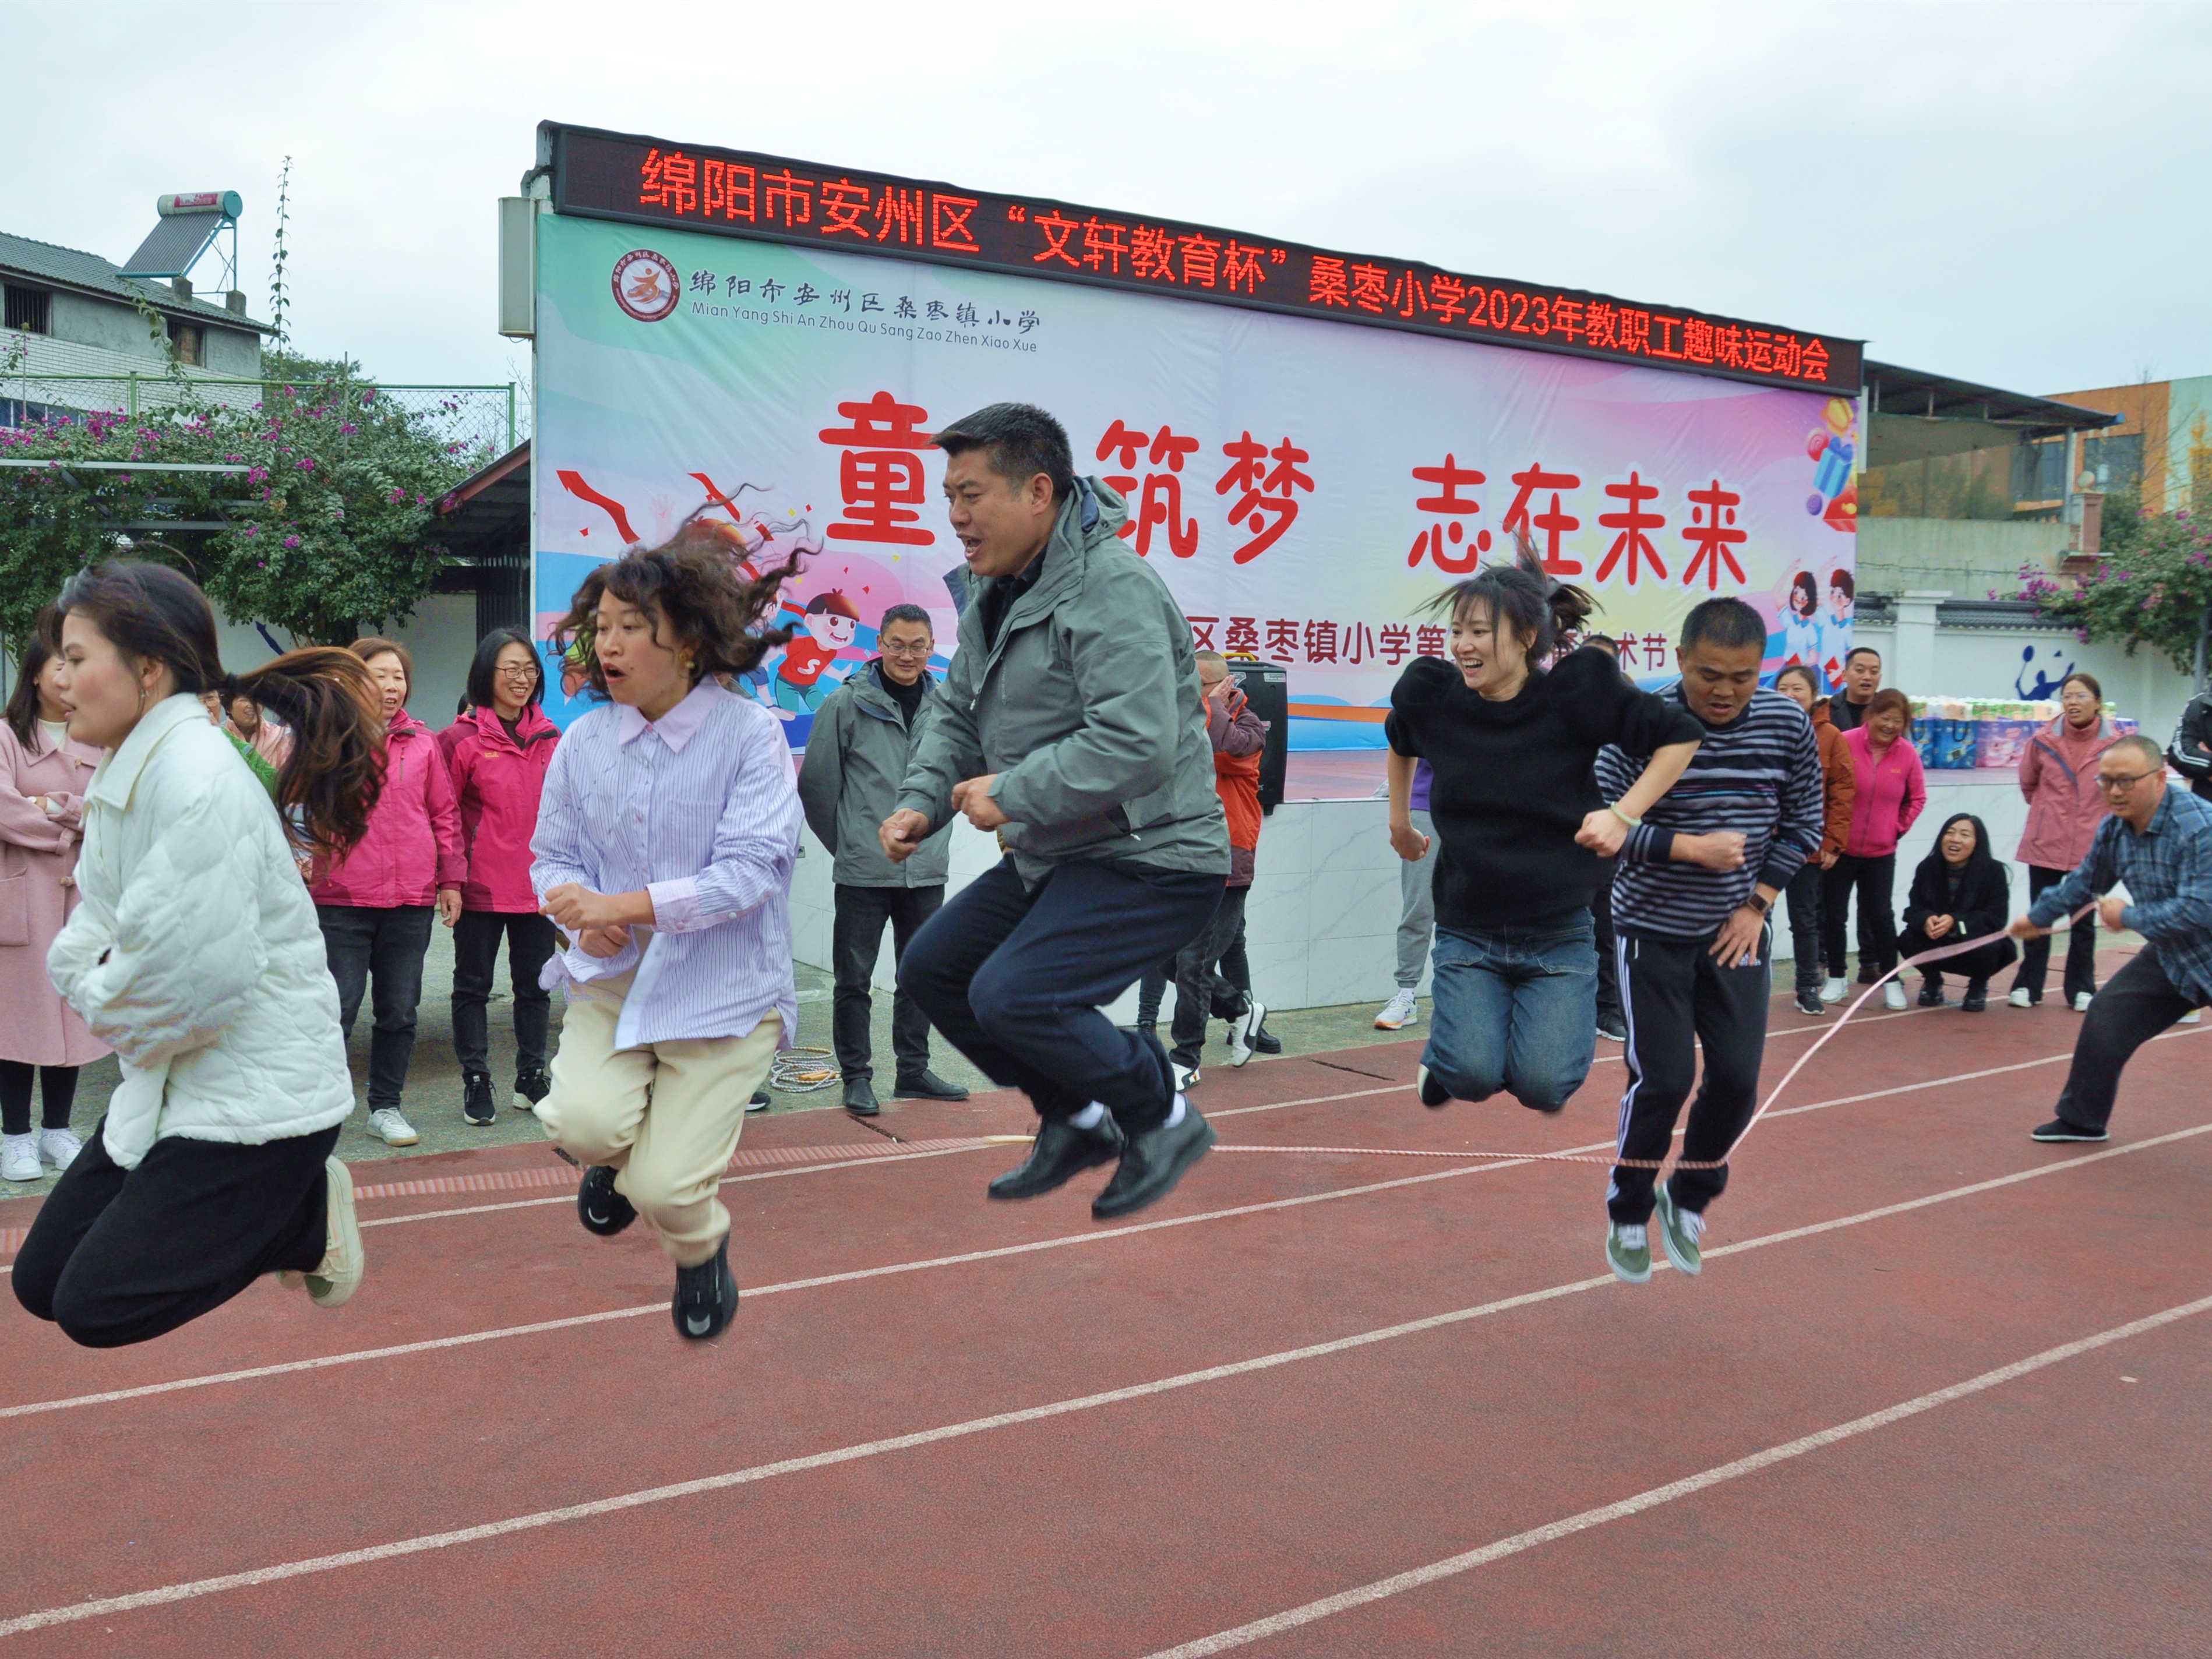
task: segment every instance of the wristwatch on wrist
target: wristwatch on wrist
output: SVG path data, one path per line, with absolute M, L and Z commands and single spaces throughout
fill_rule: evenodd
M 1746 903 L 1763 916 L 1768 914 L 1770 909 L 1770 902 L 1754 890 L 1747 897 Z

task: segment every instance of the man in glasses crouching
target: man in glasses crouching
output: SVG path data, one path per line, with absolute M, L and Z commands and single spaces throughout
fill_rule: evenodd
M 2063 881 L 2045 891 L 2008 931 L 2018 939 L 2034 939 L 2095 898 L 2099 920 L 2111 931 L 2136 930 L 2148 941 L 2094 996 L 2088 1006 L 2054 1119 L 2033 1131 L 2033 1139 L 2048 1142 L 2106 1141 L 2121 1070 L 2136 1048 L 2212 1000 L 2212 803 L 2167 786 L 2164 757 L 2155 743 L 2137 734 L 2118 738 L 2098 760 L 2097 781 L 2112 815 L 2100 824 L 2087 858 Z M 2100 896 L 2124 883 L 2130 900 Z

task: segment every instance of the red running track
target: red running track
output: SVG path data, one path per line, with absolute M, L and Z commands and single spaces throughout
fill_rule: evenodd
M 2212 1191 L 2212 1121 L 2194 1030 L 2150 1045 L 2131 1068 L 2110 1146 L 2036 1146 L 2077 1022 L 2052 1006 L 1869 1018 L 1832 1042 L 1740 1154 L 1700 1279 L 1620 1286 L 1601 1263 L 1601 1170 L 1341 1156 L 1210 1158 L 1168 1203 L 1117 1229 L 1089 1222 L 1089 1182 L 1026 1206 L 988 1206 L 980 1187 L 1018 1148 L 854 1156 L 876 1133 L 825 1111 L 751 1125 L 749 1152 L 833 1146 L 844 1154 L 732 1170 L 744 1311 L 720 1344 L 682 1346 L 665 1319 L 668 1272 L 648 1242 L 584 1236 L 564 1190 L 498 1185 L 364 1200 L 371 1277 L 349 1309 L 324 1316 L 270 1283 L 165 1341 L 109 1355 L 81 1352 L 11 1308 L 0 1325 L 0 1446 L 15 1542 L 0 1591 L 0 1654 L 546 1655 L 643 1645 L 659 1654 L 1537 1654 L 2197 1653 L 2212 1623 L 2204 1396 L 2212 1384 L 2212 1276 L 2199 1244 Z M 1557 1121 L 1496 1105 L 1416 1106 L 1411 1043 L 1209 1073 L 1197 1096 L 1230 1143 L 1559 1150 L 1607 1141 L 1622 1067 L 1611 1059 Z M 995 1096 L 957 1107 L 901 1104 L 883 1123 L 911 1142 L 1024 1129 L 1019 1103 Z M 373 1166 L 363 1186 L 542 1170 L 548 1153 L 513 1148 Z M 1778 1009 L 1770 1073 L 1817 1028 Z

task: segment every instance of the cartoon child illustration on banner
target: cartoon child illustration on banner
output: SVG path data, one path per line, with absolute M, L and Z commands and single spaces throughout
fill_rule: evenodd
M 825 678 L 825 672 L 854 641 L 860 623 L 859 610 L 842 591 L 833 589 L 811 599 L 796 619 L 805 633 L 793 637 L 775 676 L 773 688 L 775 706 L 786 719 L 815 713 L 847 676 L 842 673 Z

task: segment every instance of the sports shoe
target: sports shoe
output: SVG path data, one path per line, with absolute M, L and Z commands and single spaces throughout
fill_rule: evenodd
M 1818 990 L 1806 989 L 1796 992 L 1794 1006 L 1801 1014 L 1814 1017 L 1824 1017 L 1826 1006 Z
M 2062 1119 L 2055 1118 L 2031 1132 L 2031 1139 L 2041 1142 L 2103 1142 L 2109 1139 L 2108 1132 L 2103 1128 L 2091 1129 L 2074 1125 Z
M 365 1272 L 365 1258 L 355 1209 L 353 1179 L 346 1164 L 333 1157 L 325 1159 L 326 1244 L 324 1260 L 311 1272 L 283 1271 L 278 1273 L 279 1282 L 292 1287 L 304 1286 L 313 1302 L 319 1307 L 334 1309 L 345 1304 L 358 1287 Z
M 1229 1046 L 1232 1067 L 1241 1067 L 1249 1062 L 1255 1050 L 1250 1037 L 1259 1030 L 1266 1012 L 1265 1005 L 1253 999 L 1243 1015 L 1230 1023 Z
M 420 1138 L 398 1108 L 386 1108 L 369 1112 L 368 1121 L 368 1130 L 391 1146 L 404 1146 L 416 1145 Z
M 488 1073 L 468 1073 L 464 1074 L 464 1119 L 472 1126 L 488 1126 L 496 1121 L 496 1109 L 493 1097 L 491 1078 Z
M 672 1303 L 672 1316 L 678 1334 L 689 1340 L 708 1340 L 721 1334 L 730 1324 L 738 1306 L 739 1289 L 727 1265 L 727 1240 L 726 1236 L 711 1259 L 693 1267 L 678 1267 L 676 1286 Z
M 1946 999 L 1940 980 L 1930 975 L 1923 977 L 1923 984 L 1917 1000 L 1919 1006 L 1930 1007 L 1944 1006 Z
M 1826 1004 L 1833 1005 L 1843 1001 L 1847 993 L 1847 983 L 1842 977 L 1830 977 L 1826 981 L 1820 992 L 1820 1000 Z
M 1374 1028 L 1383 1030 L 1399 1030 L 1419 1020 L 1416 994 L 1414 990 L 1400 988 L 1373 1019 Z
M 2011 1007 L 2025 1009 L 2035 1006 L 2035 1000 L 2029 990 L 2024 987 L 2013 988 L 2007 1000 Z
M 2074 997 L 2072 1004 L 2073 1011 L 2078 1013 L 2086 1013 L 2088 1010 L 2093 998 L 2094 993 L 2082 992 L 2078 994 Z
M 1619 1012 L 1608 1012 L 1599 1014 L 1595 1023 L 1596 1035 L 1609 1041 L 1626 1043 L 1628 1035 L 1624 1018 Z
M 1449 1103 L 1452 1097 L 1425 1064 L 1417 1069 L 1417 1092 L 1422 1103 L 1431 1109 L 1439 1109 Z
M 1970 981 L 1960 1006 L 1962 1012 L 1978 1012 L 1985 1011 L 1987 1004 L 1987 987 L 1984 981 Z
M 1195 1086 L 1201 1079 L 1201 1069 L 1197 1066 L 1187 1067 L 1179 1063 L 1171 1061 L 1175 1091 L 1179 1093 Z
M 767 1110 L 771 1103 L 771 1096 L 764 1090 L 757 1090 L 751 1096 L 745 1109 L 748 1115 Z
M 1892 979 L 1884 988 L 1884 1003 L 1886 1007 L 1893 1011 L 1904 1011 L 1908 1004 L 1904 987 L 1897 981 Z
M 73 1131 L 65 1127 L 41 1129 L 38 1137 L 38 1152 L 44 1161 L 52 1164 L 58 1174 L 67 1170 L 82 1150 L 82 1141 Z
M 0 1140 L 0 1177 L 11 1182 L 33 1182 L 42 1178 L 44 1171 L 40 1155 L 38 1138 L 32 1133 L 9 1134 Z
M 1647 1230 L 1644 1225 L 1613 1223 L 1609 1224 L 1606 1246 L 1607 1261 L 1613 1273 L 1625 1283 L 1638 1285 L 1647 1282 L 1651 1276 L 1652 1266 Z
M 2177 1023 L 2182 1025 L 2195 1025 L 2200 1024 L 2202 1019 L 2202 1011 L 2197 1009 L 2182 1016 Z
M 532 1113 L 550 1091 L 550 1077 L 545 1068 L 542 1066 L 521 1067 L 518 1070 L 512 1103 L 515 1109 Z
M 1655 1216 L 1665 1254 L 1674 1267 L 1687 1275 L 1697 1276 L 1701 1269 L 1701 1236 L 1704 1225 L 1702 1214 L 1680 1210 L 1664 1182 L 1656 1188 Z
M 577 1206 L 581 1225 L 596 1236 L 610 1237 L 619 1234 L 635 1221 L 638 1212 L 627 1198 L 615 1186 L 617 1171 L 609 1166 L 592 1166 L 586 1171 L 578 1192 Z

